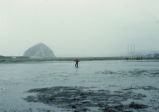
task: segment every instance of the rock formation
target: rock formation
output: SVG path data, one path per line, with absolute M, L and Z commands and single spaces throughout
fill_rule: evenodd
M 44 44 L 42 43 L 40 43 L 30 48 L 24 52 L 24 56 L 31 57 L 37 57 L 50 58 L 54 58 L 55 56 L 53 51 L 48 47 Z

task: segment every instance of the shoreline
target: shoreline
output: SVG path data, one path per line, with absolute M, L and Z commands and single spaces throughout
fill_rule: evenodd
M 18 63 L 23 62 L 34 62 L 49 61 L 73 61 L 77 58 L 81 61 L 96 61 L 109 60 L 107 61 L 112 60 L 159 60 L 159 57 L 62 57 L 50 58 L 46 58 L 30 57 L 21 57 L 23 56 L 14 57 L 8 56 L 10 57 L 0 57 L 0 63 L 11 63 L 20 62 Z

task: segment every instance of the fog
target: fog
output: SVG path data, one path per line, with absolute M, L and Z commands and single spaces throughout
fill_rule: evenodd
M 10 55 L 14 56 L 23 55 L 24 51 L 28 48 L 38 43 L 42 42 L 49 46 L 54 52 L 56 56 L 62 57 L 67 56 L 119 56 L 127 54 L 127 46 L 133 44 L 136 48 L 136 52 L 151 51 L 157 51 L 159 47 L 159 30 L 159 6 L 158 8 L 159 0 L 0 0 L 0 55 Z

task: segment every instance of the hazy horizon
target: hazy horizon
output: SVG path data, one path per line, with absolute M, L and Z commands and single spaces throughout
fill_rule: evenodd
M 135 45 L 136 52 L 159 51 L 158 47 L 159 35 L 158 28 L 159 30 L 159 6 L 158 8 L 159 0 L 117 0 L 119 1 L 113 0 L 8 0 L 0 1 L 0 54 L 5 56 L 9 55 L 16 56 L 22 56 L 25 50 L 34 45 L 42 42 L 52 49 L 57 57 L 74 56 L 119 56 L 127 54 L 127 49 L 128 45 Z

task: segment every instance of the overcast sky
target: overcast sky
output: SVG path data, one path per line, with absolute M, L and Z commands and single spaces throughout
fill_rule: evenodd
M 0 55 L 23 55 L 24 51 L 28 48 L 40 42 L 42 42 L 49 46 L 54 52 L 56 56 L 114 56 L 125 55 L 127 52 L 127 46 L 131 44 L 135 45 L 136 49 L 136 52 L 145 51 L 152 51 L 159 50 L 159 0 L 0 0 Z

